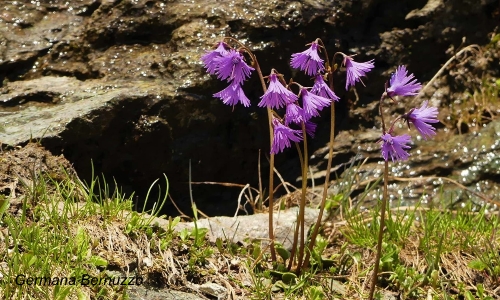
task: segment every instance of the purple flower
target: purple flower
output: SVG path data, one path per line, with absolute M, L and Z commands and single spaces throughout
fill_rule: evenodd
M 350 86 L 354 86 L 356 82 L 360 81 L 362 82 L 360 78 L 362 77 L 373 68 L 374 68 L 373 59 L 367 62 L 361 63 L 355 62 L 351 56 L 344 55 L 343 63 L 346 68 L 347 77 L 346 84 L 346 90 L 348 90 Z
M 331 104 L 331 99 L 326 98 L 313 94 L 309 92 L 303 87 L 300 92 L 302 97 L 302 105 L 304 112 L 304 116 L 305 120 L 309 120 L 310 118 L 315 116 L 319 116 L 319 111 Z
M 389 133 L 385 134 L 381 136 L 382 143 L 381 150 L 383 158 L 388 161 L 390 155 L 393 162 L 396 160 L 402 161 L 407 159 L 410 155 L 403 149 L 408 149 L 412 147 L 405 145 L 411 142 L 411 137 L 407 134 L 399 136 L 393 136 Z
M 246 96 L 243 91 L 240 84 L 235 82 L 232 82 L 228 87 L 223 90 L 219 92 L 214 94 L 213 96 L 219 98 L 223 101 L 224 104 L 233 106 L 240 102 L 246 107 L 250 107 L 250 101 Z
M 318 125 L 310 121 L 306 121 L 305 124 L 306 133 L 313 138 L 314 138 L 315 132 L 317 126 Z
M 215 75 L 216 69 L 218 63 L 215 59 L 226 55 L 229 53 L 226 49 L 227 44 L 223 42 L 218 42 L 218 46 L 215 50 L 209 51 L 206 52 L 201 58 L 201 59 L 204 64 L 206 69 L 209 74 Z
M 402 96 L 407 96 L 416 95 L 421 88 L 421 84 L 417 82 L 417 79 L 414 79 L 414 74 L 407 75 L 407 71 L 404 65 L 399 66 L 394 74 L 392 74 L 390 81 L 390 86 L 387 90 L 388 97 L 392 97 L 397 95 Z
M 298 53 L 292 54 L 291 61 L 291 65 L 293 68 L 297 68 L 303 71 L 308 75 L 312 76 L 319 72 L 324 70 L 323 60 L 319 57 L 317 49 L 318 49 L 318 43 L 312 42 L 310 48 L 302 52 Z
M 428 123 L 438 123 L 437 116 L 438 112 L 436 107 L 427 107 L 428 101 L 424 101 L 421 108 L 416 108 L 412 109 L 409 113 L 405 114 L 403 117 L 408 124 L 412 123 L 420 134 L 424 139 L 430 138 L 437 133 L 435 133 L 435 128 Z
M 265 107 L 265 106 L 277 109 L 282 107 L 289 103 L 292 103 L 298 100 L 298 97 L 292 92 L 282 85 L 278 78 L 277 74 L 271 74 L 269 77 L 269 86 L 267 90 L 261 98 L 261 100 L 258 105 L 260 107 Z
M 232 81 L 239 84 L 248 78 L 254 69 L 246 64 L 243 55 L 237 51 L 231 49 L 226 55 L 218 57 L 214 59 L 216 65 L 215 72 L 219 78 L 217 79 Z
M 288 103 L 286 107 L 286 111 L 284 121 L 285 119 L 285 125 L 290 125 L 290 123 L 294 123 L 299 124 L 304 121 L 303 110 L 300 106 L 295 103 Z
M 320 74 L 316 74 L 315 78 L 315 82 L 311 90 L 311 94 L 312 93 L 319 96 L 337 101 L 340 99 L 329 87 L 325 82 L 322 75 Z
M 291 146 L 290 141 L 296 142 L 300 142 L 302 139 L 300 130 L 294 130 L 284 125 L 277 119 L 274 117 L 272 121 L 274 129 L 274 137 L 271 149 L 271 154 L 276 154 L 283 151 L 286 148 Z

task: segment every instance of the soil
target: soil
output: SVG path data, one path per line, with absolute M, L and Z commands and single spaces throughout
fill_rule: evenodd
M 71 164 L 62 155 L 56 156 L 37 143 L 29 143 L 23 147 L 19 146 L 8 150 L 0 149 L 0 194 L 10 196 L 12 201 L 16 202 L 25 195 L 29 193 L 32 180 L 35 176 L 48 176 L 54 180 L 59 181 L 65 178 L 69 175 L 72 176 L 76 174 Z

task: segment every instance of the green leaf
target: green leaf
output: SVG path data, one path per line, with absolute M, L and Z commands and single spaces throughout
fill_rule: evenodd
M 289 288 L 289 286 L 282 281 L 281 280 L 277 280 L 273 286 L 272 286 L 271 290 L 274 292 L 278 292 L 282 290 L 285 290 Z
M 259 245 L 255 244 L 253 246 L 252 256 L 255 260 L 256 259 L 261 255 L 261 249 Z
M 28 265 L 29 267 L 33 265 L 37 260 L 37 256 L 36 255 L 32 255 L 31 259 L 29 260 Z
M 476 259 L 469 262 L 468 267 L 469 267 L 476 270 L 481 271 L 485 270 L 487 267 L 487 266 L 484 262 L 479 259 Z
M 102 257 L 93 255 L 92 257 L 91 255 L 90 261 L 93 265 L 98 266 L 104 266 L 104 267 L 108 265 L 108 261 Z
M 0 195 L 0 220 L 5 212 L 5 210 L 6 212 L 10 205 L 10 202 L 6 196 L 2 195 Z
M 287 284 L 292 285 L 290 284 L 295 284 L 295 281 L 297 277 L 294 273 L 288 272 L 287 272 L 282 275 L 282 281 Z
M 180 217 L 178 216 L 173 219 L 172 220 L 170 216 L 169 219 L 169 223 L 168 227 L 169 231 L 172 231 L 175 227 L 180 221 Z
M 280 256 L 281 256 L 284 261 L 288 260 L 290 258 L 291 254 L 288 250 L 282 247 L 276 247 L 276 250 Z
M 470 291 L 466 291 L 464 297 L 465 295 L 465 299 L 470 300 L 475 300 L 475 298 Z
M 57 293 L 55 289 L 54 292 L 54 299 L 60 300 L 67 299 L 67 297 L 69 294 L 71 290 L 71 286 L 67 286 L 57 290 Z
M 223 242 L 221 238 L 219 236 L 216 240 L 216 245 L 218 249 L 221 254 L 224 253 Z

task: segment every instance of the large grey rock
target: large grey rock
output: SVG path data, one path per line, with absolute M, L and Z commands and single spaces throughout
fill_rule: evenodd
M 141 286 L 131 287 L 128 290 L 128 296 L 130 300 L 202 300 L 207 298 L 201 297 L 197 295 L 192 293 L 188 293 L 174 290 L 164 289 L 153 290 L 151 289 L 147 289 Z
M 269 244 L 268 213 L 259 213 L 254 215 L 231 217 L 215 217 L 198 220 L 197 224 L 198 228 L 204 228 L 208 229 L 208 237 L 211 242 L 215 242 L 219 238 L 223 240 L 228 240 L 234 243 L 240 243 L 245 244 L 255 241 L 261 241 L 264 247 Z M 283 211 L 274 212 L 274 228 L 275 240 L 280 243 L 287 249 L 292 249 L 294 230 L 297 221 L 298 207 L 294 207 Z M 319 210 L 307 207 L 305 208 L 305 228 L 306 232 L 314 225 L 319 214 Z M 190 223 L 179 223 L 175 229 L 180 231 L 186 228 L 191 231 L 196 225 L 191 221 Z M 168 225 L 167 221 L 158 218 L 159 225 Z M 327 215 L 323 214 L 323 221 Z

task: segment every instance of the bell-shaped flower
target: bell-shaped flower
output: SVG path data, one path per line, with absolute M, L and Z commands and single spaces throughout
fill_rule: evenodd
M 306 133 L 313 138 L 314 138 L 315 134 L 315 131 L 318 125 L 310 121 L 306 121 L 305 124 Z
M 282 124 L 277 118 L 273 118 L 272 122 L 274 130 L 274 136 L 272 145 L 271 150 L 271 154 L 276 154 L 291 146 L 291 141 L 295 142 L 299 142 L 302 140 L 301 131 L 292 129 Z
M 438 123 L 439 121 L 437 119 L 438 111 L 436 107 L 427 107 L 428 101 L 424 101 L 424 102 L 420 108 L 415 108 L 403 116 L 404 120 L 409 123 L 413 124 L 417 130 L 424 139 L 430 138 L 436 134 L 435 128 L 431 125 L 427 123 Z
M 309 48 L 303 52 L 292 54 L 291 59 L 291 67 L 305 71 L 306 75 L 312 76 L 324 70 L 324 61 L 319 57 L 318 50 L 318 46 L 319 46 L 317 42 L 313 42 Z
M 249 107 L 250 105 L 250 101 L 246 96 L 244 93 L 240 84 L 235 82 L 232 82 L 228 87 L 223 90 L 219 92 L 214 94 L 213 96 L 222 100 L 224 104 L 233 106 L 237 104 L 239 102 L 245 106 L 245 107 Z
M 347 76 L 345 89 L 348 90 L 350 86 L 354 86 L 356 82 L 361 81 L 361 77 L 363 77 L 370 71 L 374 68 L 373 59 L 367 62 L 361 63 L 357 62 L 353 60 L 352 56 L 348 56 L 344 54 L 343 66 L 345 64 Z
M 241 84 L 245 80 L 250 77 L 251 73 L 254 69 L 247 64 L 244 59 L 243 55 L 239 52 L 231 49 L 226 55 L 221 56 L 214 59 L 216 65 L 215 72 L 220 80 L 224 80 L 226 79 L 235 83 Z
M 273 109 L 278 109 L 290 103 L 292 103 L 298 100 L 298 97 L 291 91 L 286 88 L 280 81 L 277 74 L 273 73 L 269 75 L 269 85 L 267 90 L 261 98 L 261 100 L 258 105 L 260 107 L 269 107 Z
M 201 58 L 201 59 L 204 64 L 206 69 L 209 74 L 215 75 L 217 64 L 216 58 L 218 58 L 226 55 L 230 52 L 225 48 L 229 46 L 227 44 L 223 42 L 219 42 L 217 47 L 215 50 L 207 51 Z
M 288 103 L 286 107 L 286 111 L 284 119 L 285 123 L 288 127 L 291 123 L 300 124 L 304 121 L 303 109 L 298 105 L 295 103 Z
M 421 84 L 417 82 L 417 79 L 415 79 L 413 74 L 407 75 L 408 71 L 407 71 L 405 66 L 402 65 L 397 68 L 396 72 L 392 74 L 389 84 L 390 85 L 387 89 L 387 94 L 389 97 L 398 96 L 409 96 L 416 95 L 421 88 Z
M 304 120 L 306 121 L 315 116 L 319 116 L 319 111 L 326 107 L 330 105 L 332 100 L 327 98 L 322 97 L 314 94 L 308 91 L 302 87 L 300 92 L 302 99 L 302 107 L 304 111 Z
M 390 133 L 387 133 L 381 136 L 382 145 L 381 146 L 381 152 L 384 160 L 388 161 L 389 157 L 394 161 L 402 161 L 408 159 L 409 153 L 404 150 L 412 147 L 406 145 L 411 142 L 411 137 L 407 134 L 399 136 L 394 136 Z
M 340 99 L 330 88 L 325 82 L 323 78 L 323 75 L 319 74 L 316 74 L 314 84 L 310 92 L 314 94 L 319 96 L 337 101 Z

